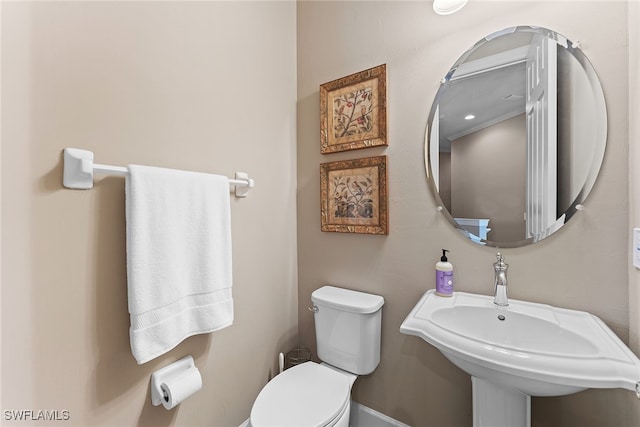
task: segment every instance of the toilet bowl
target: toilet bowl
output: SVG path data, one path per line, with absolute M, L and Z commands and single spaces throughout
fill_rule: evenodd
M 273 379 L 263 388 L 255 401 L 251 413 L 250 421 L 252 427 L 289 427 L 348 427 L 350 412 L 350 390 L 357 376 L 339 372 L 332 368 L 325 365 L 312 362 L 307 362 L 288 369 Z
M 384 300 L 381 296 L 330 286 L 325 286 L 312 292 L 312 297 L 318 356 L 324 363 L 308 362 L 293 367 L 281 373 L 268 382 L 258 395 L 251 410 L 250 427 L 349 427 L 351 388 L 358 376 L 372 373 L 380 362 L 381 311 Z

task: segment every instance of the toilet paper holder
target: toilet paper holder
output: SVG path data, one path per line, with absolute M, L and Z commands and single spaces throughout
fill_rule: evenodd
M 168 377 L 178 373 L 196 367 L 192 356 L 189 355 L 171 364 L 152 373 L 151 378 L 151 400 L 153 405 L 157 406 L 161 405 L 163 400 L 167 401 L 168 397 L 164 391 L 161 388 L 162 383 L 165 382 Z

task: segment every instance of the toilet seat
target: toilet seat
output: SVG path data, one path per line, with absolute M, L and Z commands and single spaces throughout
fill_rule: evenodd
M 256 399 L 251 412 L 250 421 L 252 427 L 283 427 L 287 426 L 298 427 L 312 427 L 329 426 L 344 413 L 345 409 L 350 402 L 350 395 L 351 381 L 347 376 L 325 366 L 312 362 L 307 362 L 300 365 L 295 366 L 274 377 L 262 390 Z

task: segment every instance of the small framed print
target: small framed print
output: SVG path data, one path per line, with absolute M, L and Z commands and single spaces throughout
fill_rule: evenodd
M 387 156 L 373 157 L 327 163 L 320 164 L 321 180 L 321 231 L 336 232 L 388 235 Z
M 321 150 L 323 154 L 387 145 L 386 70 L 386 63 L 379 66 L 344 77 L 321 85 L 320 90 Z

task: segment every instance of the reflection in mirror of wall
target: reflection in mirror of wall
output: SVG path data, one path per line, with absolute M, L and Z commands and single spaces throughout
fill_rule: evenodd
M 594 184 L 604 157 L 607 131 L 607 117 L 603 91 L 594 69 L 582 51 L 563 36 L 553 31 L 538 27 L 512 27 L 487 36 L 462 55 L 443 79 L 431 109 L 425 141 L 425 160 L 428 177 L 438 203 L 444 207 L 443 213 L 456 228 L 474 242 L 496 247 L 516 247 L 540 241 L 560 229 L 572 216 L 588 195 Z

